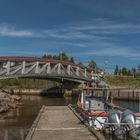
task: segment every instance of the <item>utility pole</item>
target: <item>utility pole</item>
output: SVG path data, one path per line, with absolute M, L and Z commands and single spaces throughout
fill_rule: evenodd
M 107 59 L 104 59 L 104 63 L 105 67 L 104 72 L 107 73 L 107 69 L 108 61 Z

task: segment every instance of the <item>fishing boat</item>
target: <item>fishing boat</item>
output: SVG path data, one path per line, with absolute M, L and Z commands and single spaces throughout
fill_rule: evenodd
M 78 111 L 82 117 L 90 126 L 91 127 L 96 130 L 104 130 L 108 129 L 112 131 L 114 135 L 120 138 L 121 138 L 125 137 L 123 136 L 129 133 L 130 135 L 131 136 L 137 139 L 140 139 L 140 113 L 134 113 L 130 110 L 125 108 L 123 108 L 115 104 L 113 104 L 111 96 L 109 90 L 106 88 L 88 87 L 84 87 L 82 90 L 81 94 L 80 94 L 78 99 L 77 104 Z

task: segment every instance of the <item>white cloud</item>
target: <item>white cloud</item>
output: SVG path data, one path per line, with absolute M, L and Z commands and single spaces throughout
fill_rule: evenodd
M 97 48 L 92 50 L 83 52 L 79 52 L 79 55 L 86 56 L 92 55 L 95 56 L 104 56 L 111 57 L 109 56 L 113 57 L 116 56 L 120 57 L 135 58 L 140 58 L 140 52 L 139 52 L 127 47 L 128 48 L 124 47 L 126 48 L 117 47 L 111 46 L 113 47 L 103 48 L 97 49 Z M 73 53 L 73 55 L 76 55 L 76 53 Z
M 6 24 L 0 24 L 0 36 L 7 37 L 31 38 L 40 38 L 51 39 L 52 43 L 52 45 L 59 46 L 68 46 L 79 47 L 83 48 L 81 53 L 79 52 L 80 55 L 86 55 L 107 56 L 117 56 L 138 58 L 140 57 L 139 48 L 140 48 L 138 45 L 137 49 L 130 46 L 126 46 L 126 44 L 123 44 L 119 43 L 118 38 L 112 37 L 113 34 L 119 35 L 121 34 L 125 39 L 125 35 L 129 35 L 131 36 L 134 34 L 139 35 L 140 33 L 140 25 L 132 23 L 127 23 L 111 21 L 107 19 L 95 19 L 90 21 L 82 23 L 72 25 L 68 25 L 62 28 L 46 29 L 39 30 L 35 29 L 19 29 L 13 26 Z M 87 50 L 86 49 L 91 51 L 85 51 Z
M 13 37 L 26 37 L 31 38 L 29 37 L 40 38 L 52 38 L 63 39 L 74 40 L 85 39 L 89 40 L 93 39 L 97 40 L 108 39 L 110 38 L 105 35 L 112 34 L 124 34 L 122 35 L 129 34 L 140 34 L 140 25 L 137 24 L 127 23 L 113 22 L 109 20 L 105 19 L 96 19 L 82 23 L 80 23 L 73 25 L 68 25 L 62 28 L 50 29 L 46 30 L 48 29 L 37 30 L 35 29 L 17 29 L 16 27 L 6 24 L 0 24 L 0 36 Z
M 35 32 L 37 31 L 29 30 L 23 30 L 17 29 L 13 26 L 6 24 L 0 24 L 0 36 L 7 37 L 43 37 L 43 35 L 39 33 Z
M 140 34 L 140 26 L 139 24 L 129 23 L 125 23 L 116 21 L 115 23 L 115 21 L 111 21 L 107 19 L 95 19 L 83 24 L 79 25 L 81 26 L 75 25 L 77 26 L 72 26 L 71 29 L 78 31 L 84 32 L 91 31 L 89 32 L 95 34 L 93 35 L 100 34 Z

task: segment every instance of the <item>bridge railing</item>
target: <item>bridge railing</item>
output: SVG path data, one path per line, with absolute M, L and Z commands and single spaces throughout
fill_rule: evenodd
M 85 81 L 91 81 L 92 79 L 92 72 L 89 71 L 86 67 L 82 67 L 78 65 L 76 65 L 72 63 L 62 61 L 46 60 L 45 62 L 44 58 L 41 62 L 41 59 L 40 59 L 36 61 L 35 60 L 34 58 L 32 62 L 30 59 L 30 61 L 25 59 L 25 61 L 23 58 L 18 60 L 16 58 L 16 60 L 12 58 L 10 61 L 9 57 L 6 61 L 6 58 L 3 60 L 0 59 L 0 78 L 3 78 L 8 77 L 6 78 L 13 77 L 20 77 L 41 76 L 47 77 L 47 76 L 55 78 L 55 76 L 61 78 L 77 79 Z

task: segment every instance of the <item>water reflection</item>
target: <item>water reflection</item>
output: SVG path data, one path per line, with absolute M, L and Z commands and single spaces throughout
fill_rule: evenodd
M 139 112 L 139 108 L 140 104 L 138 101 L 127 101 L 117 100 L 113 102 L 125 108 L 127 108 L 134 111 L 135 112 Z
M 0 122 L 0 140 L 24 140 L 24 139 L 28 132 L 39 111 L 43 104 L 49 106 L 61 106 L 65 105 L 69 103 L 71 103 L 72 99 L 66 100 L 63 98 L 51 98 L 36 96 L 22 96 L 22 101 L 24 104 L 19 108 L 11 111 L 5 114 L 4 115 L 4 119 L 1 119 Z
M 18 128 L 19 127 L 15 128 L 7 128 L 0 131 L 0 140 L 24 140 L 25 136 L 25 131 L 22 127 Z

